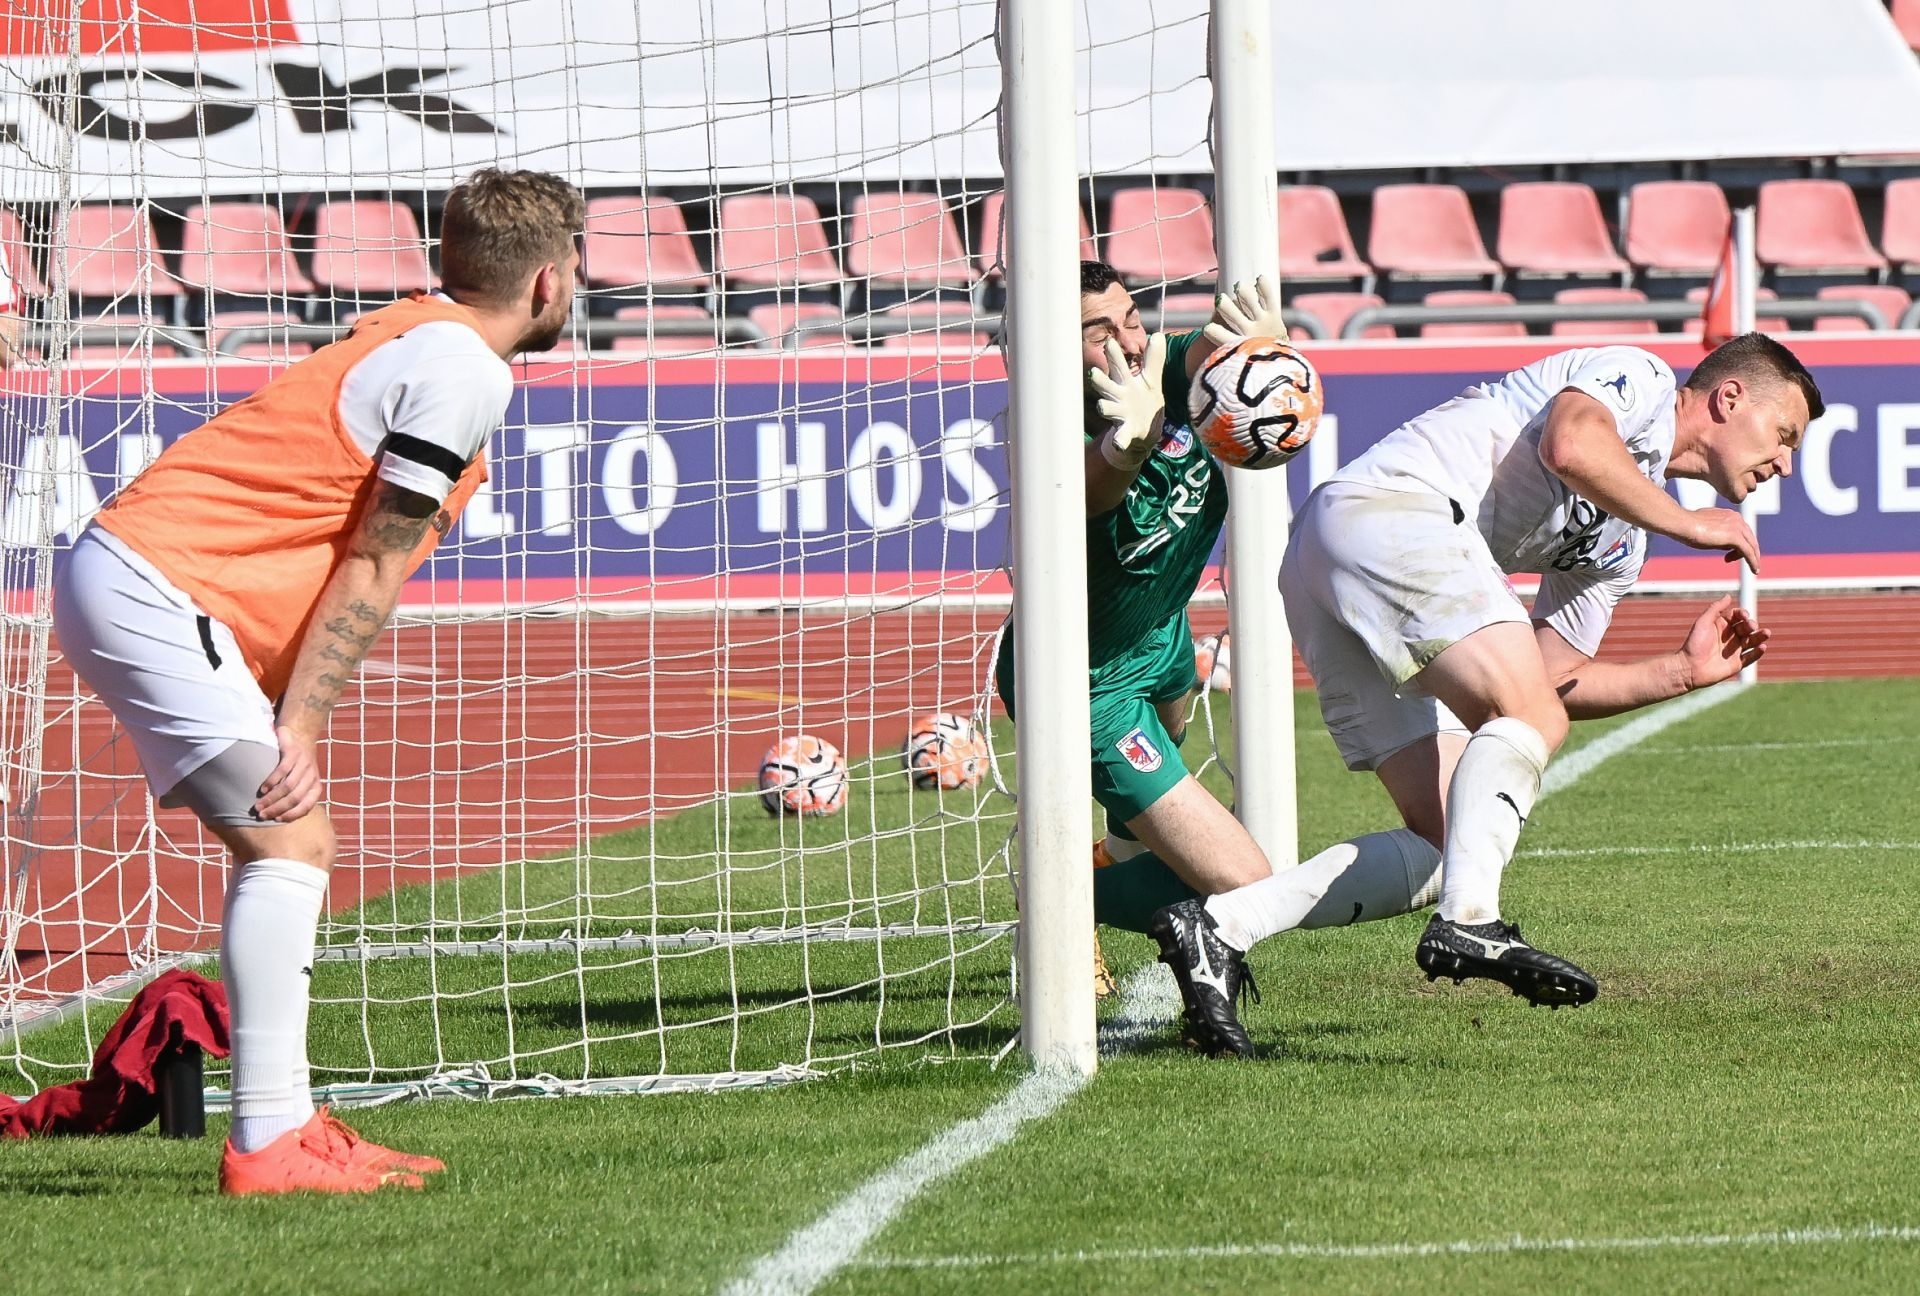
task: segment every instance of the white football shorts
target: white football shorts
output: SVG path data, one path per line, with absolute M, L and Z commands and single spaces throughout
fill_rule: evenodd
M 1442 703 L 1420 690 L 1414 677 L 1443 650 L 1485 626 L 1505 622 L 1529 623 L 1529 613 L 1497 565 L 1476 526 L 1446 497 L 1332 480 L 1313 491 L 1295 518 L 1279 578 L 1289 624 L 1316 686 L 1323 717 L 1349 769 L 1369 769 L 1406 746 L 1439 732 L 1467 734 L 1466 728 Z
M 53 620 L 58 647 L 81 681 L 101 697 L 130 737 L 155 797 L 164 798 L 187 776 L 239 740 L 277 748 L 273 707 L 245 664 L 230 629 L 199 611 L 191 599 L 150 565 L 98 528 L 87 528 L 77 540 L 55 573 Z

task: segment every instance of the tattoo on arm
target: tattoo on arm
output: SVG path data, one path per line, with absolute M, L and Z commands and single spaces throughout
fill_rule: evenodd
M 377 479 L 359 524 L 358 545 L 364 549 L 376 552 L 411 552 L 418 544 L 432 518 L 441 506 L 431 498 Z

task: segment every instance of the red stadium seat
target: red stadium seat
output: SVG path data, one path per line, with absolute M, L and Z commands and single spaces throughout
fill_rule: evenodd
M 1421 325 L 1420 337 L 1461 337 L 1490 338 L 1525 337 L 1528 333 L 1523 323 L 1434 323 Z M 1423 301 L 1424 305 L 1438 307 L 1447 306 L 1514 305 L 1516 299 L 1508 292 L 1493 290 L 1450 290 L 1428 293 Z
M 179 279 L 189 286 L 211 294 L 280 298 L 309 295 L 315 287 L 295 263 L 279 211 L 263 202 L 220 202 L 189 207 L 185 217 L 185 239 Z
M 1884 191 L 1881 248 L 1887 258 L 1905 274 L 1920 272 L 1920 177 L 1910 177 L 1888 183 Z
M 1002 228 L 1005 196 L 1003 190 L 987 194 L 982 203 L 979 218 L 978 252 L 974 261 L 982 278 L 998 279 L 1002 272 L 1000 265 L 1003 232 Z M 1081 237 L 1080 260 L 1098 259 L 1098 252 L 1084 210 L 1078 212 Z
M 1708 181 L 1658 181 L 1638 184 L 1630 191 L 1623 243 L 1630 264 L 1651 275 L 1711 276 L 1719 263 L 1731 225 L 1731 210 L 1720 186 Z
M 701 306 L 682 303 L 624 307 L 615 312 L 615 320 L 645 322 L 651 327 L 669 321 L 679 325 L 691 320 L 702 326 L 695 332 L 661 332 L 615 337 L 609 342 L 596 338 L 596 350 L 610 345 L 613 350 L 651 350 L 663 353 L 714 349 L 720 345 L 720 332 L 711 315 Z
M 1340 339 L 1345 325 L 1354 313 L 1365 308 L 1385 305 L 1377 294 L 1356 292 L 1320 292 L 1286 296 L 1286 304 L 1297 310 L 1314 315 L 1325 327 L 1330 339 Z M 1372 325 L 1365 328 L 1361 336 L 1370 339 L 1396 337 L 1393 327 L 1385 325 Z
M 969 287 L 974 278 L 957 226 L 941 198 L 933 194 L 879 192 L 856 195 L 852 206 L 848 233 L 847 266 L 850 273 L 882 285 L 911 288 Z
M 67 364 L 110 362 L 120 364 L 140 362 L 142 334 L 153 327 L 155 321 L 143 315 L 114 313 L 75 320 L 89 335 L 66 351 Z M 180 352 L 173 344 L 155 338 L 151 352 L 155 359 L 175 358 Z M 113 330 L 110 334 L 98 330 Z
M 1785 319 L 1778 317 L 1761 317 L 1756 319 L 1756 330 L 1770 334 L 1789 332 L 1790 326 Z M 1703 333 L 1702 321 L 1697 317 L 1683 321 L 1680 332 L 1684 336 L 1698 338 Z M 1686 299 L 1691 302 L 1704 303 L 1710 287 L 1704 285 L 1687 290 Z M 1756 303 L 1779 299 L 1779 294 L 1771 288 L 1761 286 L 1756 288 Z
M 1609 320 L 1560 320 L 1552 324 L 1551 333 L 1555 336 L 1637 336 L 1659 333 L 1658 323 L 1651 320 L 1613 319 Z M 1557 303 L 1584 304 L 1630 302 L 1638 303 L 1648 301 L 1646 294 L 1639 289 L 1620 287 L 1566 288 L 1557 292 L 1554 299 Z
M 1889 329 L 1897 329 L 1911 304 L 1911 297 L 1905 289 L 1892 285 L 1847 284 L 1824 286 L 1817 291 L 1816 297 L 1823 300 L 1863 301 L 1877 308 L 1885 318 Z M 1864 320 L 1847 317 L 1820 317 L 1811 325 L 1815 332 L 1848 332 L 1871 331 L 1871 326 Z
M 681 207 L 667 198 L 635 196 L 615 196 L 590 199 L 587 208 L 583 257 L 584 281 L 590 288 L 667 290 L 682 295 L 707 291 L 712 278 L 698 260 Z
M 876 333 L 874 340 L 880 345 L 892 347 L 913 345 L 898 339 L 917 338 L 923 342 L 937 334 L 957 338 L 961 335 L 977 333 L 973 311 L 969 304 L 962 302 L 924 301 L 904 304 L 881 312 L 874 319 L 895 322 L 904 327 L 904 332 Z
M 80 299 L 138 300 L 142 290 L 155 299 L 174 299 L 182 295 L 178 283 L 166 272 L 150 218 L 144 209 L 130 205 L 85 204 L 72 212 L 67 230 L 68 291 Z
M 1587 184 L 1566 182 L 1511 183 L 1502 190 L 1497 248 L 1499 260 L 1517 274 L 1539 276 L 1618 276 L 1628 273 L 1628 263 L 1614 251 L 1610 233 L 1593 190 Z
M 1368 258 L 1377 271 L 1399 278 L 1461 279 L 1499 276 L 1502 268 L 1488 256 L 1464 190 L 1449 184 L 1394 184 L 1375 189 Z
M 1891 0 L 1891 14 L 1893 22 L 1910 49 L 1920 53 L 1920 0 Z
M 347 301 L 395 299 L 433 286 L 433 277 L 419 225 L 410 206 L 389 199 L 327 202 L 317 210 L 311 277 L 322 290 Z
M 1144 187 L 1117 190 L 1110 206 L 1105 258 L 1129 284 L 1212 282 L 1216 275 L 1213 222 L 1203 194 L 1194 188 Z
M 13 282 L 20 295 L 31 298 L 42 298 L 48 295 L 48 288 L 37 267 L 16 214 L 10 208 L 0 207 L 0 255 L 4 255 Z
M 269 328 L 276 334 L 266 339 L 242 343 L 232 354 L 254 358 L 287 358 L 307 354 L 313 349 L 308 342 L 291 342 L 283 332 L 286 327 L 303 322 L 295 315 L 278 309 L 272 310 L 209 310 L 206 321 L 210 349 L 217 351 L 233 332 L 240 329 Z
M 839 307 L 824 303 L 802 303 L 782 302 L 756 306 L 748 312 L 748 319 L 768 336 L 770 346 L 784 346 L 789 342 L 788 335 L 803 324 L 843 323 L 843 316 Z M 834 331 L 812 332 L 801 335 L 800 342 L 803 346 L 841 345 L 845 340 L 844 334 L 837 327 Z
M 727 197 L 720 205 L 716 258 L 718 272 L 730 285 L 747 288 L 822 287 L 837 285 L 842 277 L 816 204 L 804 195 L 755 194 Z
M 1870 243 L 1851 187 L 1839 180 L 1821 179 L 1767 181 L 1759 190 L 1756 242 L 1759 261 L 1777 272 L 1878 273 L 1887 269 L 1887 261 Z
M 1336 193 L 1323 186 L 1282 186 L 1278 191 L 1279 270 L 1283 284 L 1306 280 L 1357 279 L 1370 286 L 1373 268 L 1358 256 Z

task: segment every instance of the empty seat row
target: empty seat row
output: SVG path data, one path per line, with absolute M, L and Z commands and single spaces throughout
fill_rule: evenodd
M 1288 186 L 1279 192 L 1278 266 L 1284 283 L 1345 283 L 1368 291 L 1377 272 L 1398 280 L 1485 280 L 1493 287 L 1506 275 L 1580 279 L 1709 275 L 1718 260 L 1731 216 L 1725 194 L 1711 181 L 1659 181 L 1636 185 L 1628 195 L 1619 251 L 1593 189 L 1577 182 L 1522 182 L 1501 190 L 1496 255 L 1489 256 L 1464 190 L 1446 184 L 1389 184 L 1373 191 L 1367 257 L 1360 257 L 1336 194 L 1321 186 Z M 849 275 L 873 288 L 959 293 L 1000 273 L 1004 198 L 995 192 L 980 204 L 978 248 L 970 256 L 954 214 L 937 194 L 859 194 L 848 207 L 844 270 L 817 205 L 803 194 L 737 195 L 720 200 L 711 270 L 700 259 L 682 207 L 665 197 L 613 196 L 590 201 L 585 234 L 585 282 L 610 294 L 703 296 L 719 280 L 740 291 L 838 288 Z M 179 269 L 170 273 L 145 208 L 82 204 L 66 220 L 66 291 L 82 299 L 179 298 L 185 290 L 252 298 L 386 299 L 432 283 L 425 242 L 411 208 L 386 199 L 322 203 L 315 215 L 309 269 L 295 258 L 279 212 L 269 204 L 224 202 L 194 206 L 185 215 Z M 1920 268 L 1920 176 L 1887 184 L 1879 248 L 1869 239 L 1851 188 L 1837 180 L 1778 180 L 1760 186 L 1757 249 L 1761 262 L 1779 273 L 1851 274 L 1883 279 L 1891 267 Z M 1191 187 L 1147 186 L 1115 191 L 1106 236 L 1097 244 L 1081 213 L 1081 256 L 1101 253 L 1132 283 L 1211 285 L 1216 277 L 1213 222 L 1205 195 Z M 24 294 L 44 297 L 49 287 L 26 250 L 13 214 L 0 209 L 0 239 Z

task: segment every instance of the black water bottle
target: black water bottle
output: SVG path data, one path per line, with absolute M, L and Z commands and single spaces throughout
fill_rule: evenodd
M 161 1133 L 165 1138 L 196 1139 L 205 1135 L 205 1111 L 202 1049 L 197 1044 L 186 1042 L 164 1054 L 155 1067 Z

